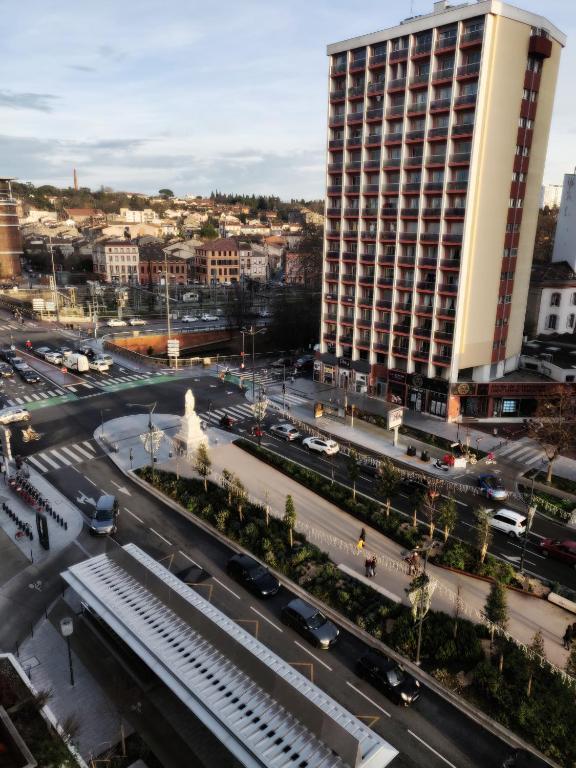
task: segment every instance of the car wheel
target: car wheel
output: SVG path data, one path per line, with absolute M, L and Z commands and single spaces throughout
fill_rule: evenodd
M 519 538 L 517 534 L 513 531 L 510 531 L 508 534 L 509 538 L 514 539 L 515 539 Z
M 549 552 L 546 550 L 541 549 L 540 552 L 541 556 L 545 558 L 549 557 Z M 576 569 L 576 564 L 574 566 Z

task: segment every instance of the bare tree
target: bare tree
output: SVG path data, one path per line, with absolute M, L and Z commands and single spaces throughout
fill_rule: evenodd
M 548 464 L 546 482 L 551 483 L 554 462 L 560 454 L 576 448 L 576 393 L 564 386 L 560 385 L 553 389 L 545 399 L 541 401 L 535 415 L 531 420 L 529 434 L 544 450 Z
M 544 638 L 541 630 L 539 629 L 534 635 L 532 641 L 528 647 L 530 652 L 527 658 L 527 663 L 529 675 L 526 694 L 528 698 L 531 696 L 533 677 L 536 670 L 541 663 L 541 659 L 545 657 Z
M 377 493 L 386 500 L 386 516 L 389 516 L 391 503 L 390 498 L 395 492 L 400 482 L 401 478 L 400 474 L 397 469 L 387 457 L 381 463 L 378 472 L 376 483 Z
M 203 479 L 204 487 L 204 491 L 207 492 L 207 485 L 208 477 L 211 473 L 211 467 L 212 463 L 208 453 L 208 451 L 206 443 L 202 442 L 197 447 L 194 459 L 194 468 L 198 475 Z
M 479 556 L 479 563 L 484 563 L 492 537 L 492 531 L 489 520 L 489 513 L 485 508 L 481 507 L 476 510 L 475 515 L 475 535 Z
M 444 542 L 447 542 L 449 536 L 456 526 L 458 519 L 457 509 L 455 500 L 452 498 L 447 498 L 442 500 L 438 507 L 438 524 L 442 527 L 444 538 Z

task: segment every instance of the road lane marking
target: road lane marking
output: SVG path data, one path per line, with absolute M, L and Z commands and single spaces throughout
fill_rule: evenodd
M 151 527 L 148 529 L 151 531 L 168 545 L 172 547 L 172 543 L 169 541 L 162 535 L 153 528 Z
M 54 461 L 46 454 L 42 453 L 38 455 L 42 462 L 43 461 L 48 462 L 52 467 L 56 469 L 60 469 L 60 466 Z
M 78 444 L 74 444 L 74 448 L 79 452 L 85 457 L 91 459 L 93 458 L 93 455 L 91 454 L 83 448 Z
M 202 567 L 188 555 L 184 552 L 180 550 L 179 549 L 178 553 L 188 560 L 194 565 L 199 568 L 201 568 Z
M 225 584 L 216 577 L 214 576 L 213 578 L 215 582 L 216 582 L 222 587 L 230 593 L 236 598 L 239 600 L 242 598 L 236 593 L 232 590 Z
M 353 684 L 347 680 L 347 685 L 357 692 L 361 696 L 380 711 L 384 713 L 386 716 L 391 717 L 390 713 L 380 706 L 374 700 L 369 697 Z
M 97 487 L 97 484 L 90 478 L 84 475 L 83 477 L 90 483 L 95 487 Z
M 89 441 L 83 441 L 82 444 L 83 445 L 94 453 L 95 453 L 95 449 Z
M 281 633 L 283 633 L 283 629 L 278 626 L 263 614 L 252 606 L 250 606 L 250 609 L 264 620 L 274 628 Z
M 70 448 L 62 446 L 60 450 L 64 452 L 70 456 L 76 461 L 82 461 L 83 459 L 82 455 L 79 456 L 73 452 Z
M 333 669 L 326 663 L 310 651 L 307 648 L 297 641 L 294 641 L 296 645 L 313 658 L 320 664 L 333 673 Z
M 143 524 L 144 522 L 143 520 L 130 510 L 128 508 L 124 507 L 124 510 L 133 517 L 139 522 Z
M 417 740 L 426 747 L 433 753 L 442 760 L 449 766 L 452 768 L 457 768 L 454 764 L 449 761 L 442 755 L 412 731 L 408 728 L 408 732 Z

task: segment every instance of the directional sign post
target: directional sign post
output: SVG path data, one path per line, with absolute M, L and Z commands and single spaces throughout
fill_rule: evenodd
M 180 354 L 180 341 L 177 339 L 169 339 L 167 342 L 167 354 L 169 362 L 171 358 L 175 360 L 175 367 L 177 368 L 178 359 Z

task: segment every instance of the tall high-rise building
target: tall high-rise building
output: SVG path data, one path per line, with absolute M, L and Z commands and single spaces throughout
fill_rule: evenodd
M 13 179 L 5 177 L 0 177 L 0 282 L 13 280 L 21 275 L 21 267 L 20 258 L 23 252 L 22 247 L 22 242 L 17 211 L 17 201 L 13 198 L 11 184 Z
M 433 13 L 404 20 L 399 26 L 330 45 L 328 154 L 326 184 L 326 216 L 320 365 L 317 374 L 325 381 L 377 394 L 407 407 L 452 419 L 460 415 L 499 415 L 511 408 L 503 397 L 492 397 L 488 384 L 518 367 L 543 171 L 560 55 L 566 37 L 544 18 L 496 0 L 450 6 L 445 2 L 435 2 Z

